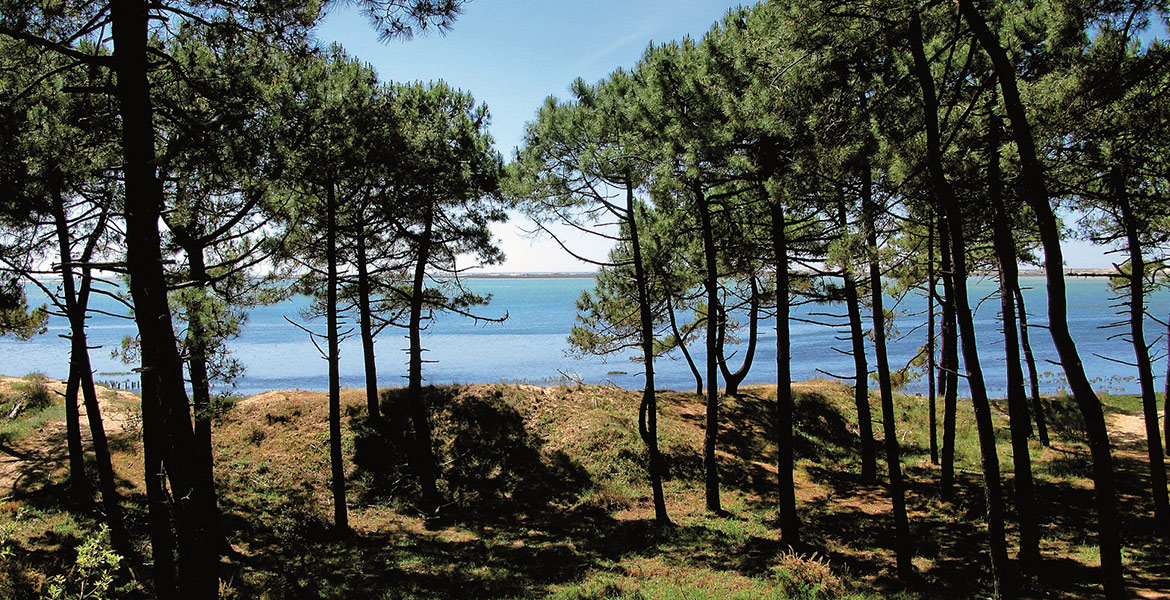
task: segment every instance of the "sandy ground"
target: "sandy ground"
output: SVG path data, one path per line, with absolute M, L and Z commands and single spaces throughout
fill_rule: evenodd
M 67 468 L 66 426 L 64 421 L 45 421 L 32 435 L 19 440 L 0 439 L 0 500 L 25 492 L 28 483 L 45 478 L 61 469 Z M 133 427 L 136 420 L 138 395 L 129 391 L 112 389 L 98 386 L 97 393 L 104 429 L 109 434 L 119 434 Z M 0 375 L 0 393 L 13 394 L 17 385 L 28 383 L 25 379 Z M 79 396 L 82 441 L 88 447 L 91 439 L 87 412 Z M 65 382 L 46 379 L 46 386 L 59 397 L 63 397 L 65 392 Z M 0 419 L 5 419 L 8 415 L 0 415 Z

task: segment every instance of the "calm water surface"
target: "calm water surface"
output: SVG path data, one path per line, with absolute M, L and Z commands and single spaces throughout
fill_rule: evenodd
M 576 318 L 574 302 L 594 282 L 589 278 L 516 279 L 471 279 L 467 284 L 475 292 L 493 294 L 492 303 L 478 312 L 487 317 L 510 316 L 504 324 L 480 323 L 461 316 L 440 315 L 423 337 L 427 361 L 423 374 L 431 383 L 558 382 L 563 374 L 592 383 L 610 382 L 633 389 L 641 385 L 642 365 L 623 356 L 577 359 L 568 355 L 566 337 Z M 251 311 L 242 335 L 229 346 L 247 369 L 235 393 L 248 394 L 277 389 L 326 390 L 327 365 L 304 332 L 289 324 L 284 317 L 300 321 L 299 310 L 308 304 L 302 296 Z M 1069 321 L 1087 370 L 1100 391 L 1137 392 L 1136 370 L 1108 359 L 1132 361 L 1132 348 L 1109 325 L 1120 320 L 1106 278 L 1068 279 Z M 850 347 L 842 332 L 828 326 L 792 322 L 792 373 L 797 380 L 832 374 L 851 375 L 852 358 L 836 350 Z M 25 342 L 0 339 L 0 373 L 17 375 L 36 371 L 58 379 L 67 376 L 68 341 L 60 336 L 68 331 L 65 319 L 53 317 L 47 333 Z M 981 360 L 991 393 L 1003 394 L 1005 375 L 995 280 L 971 280 Z M 95 313 L 89 320 L 93 362 L 99 381 L 134 381 L 130 367 L 109 356 L 125 336 L 135 334 L 133 322 Z M 913 293 L 898 304 L 897 333 L 890 344 L 891 362 L 896 368 L 910 362 L 925 342 L 925 297 Z M 404 332 L 387 328 L 376 343 L 379 385 L 403 385 L 407 369 Z M 1046 392 L 1064 389 L 1047 329 L 1032 328 L 1031 335 Z M 761 324 L 761 338 L 747 383 L 775 382 L 775 337 L 771 322 Z M 657 387 L 681 390 L 694 389 L 694 379 L 678 352 L 656 362 Z M 343 387 L 361 387 L 364 380 L 360 342 L 355 335 L 341 344 L 341 373 Z M 1031 325 L 1045 325 L 1047 308 L 1043 277 L 1022 278 Z M 1146 333 L 1158 356 L 1165 354 L 1166 340 L 1161 326 L 1149 321 Z M 795 309 L 794 317 L 811 318 L 809 313 L 844 313 L 843 306 L 807 305 Z M 1152 299 L 1150 312 L 1164 319 L 1170 309 L 1170 294 L 1163 290 Z M 95 308 L 114 313 L 125 313 L 113 300 L 98 296 L 93 301 Z M 925 392 L 925 378 L 917 378 L 908 385 L 909 392 Z M 1160 390 L 1165 369 L 1164 359 L 1154 365 Z M 702 367 L 704 353 L 696 342 L 690 350 Z M 729 361 L 735 369 L 744 354 L 740 347 Z M 30 288 L 30 302 L 43 303 L 43 295 Z M 305 325 L 323 331 L 323 323 L 309 321 Z

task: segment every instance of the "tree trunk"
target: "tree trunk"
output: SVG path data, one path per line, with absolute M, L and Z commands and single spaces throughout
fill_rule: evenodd
M 800 545 L 800 521 L 796 506 L 794 471 L 793 425 L 794 401 L 792 391 L 790 333 L 790 284 L 787 231 L 783 204 L 777 199 L 772 199 L 771 210 L 771 230 L 776 273 L 777 390 L 776 403 L 776 434 L 780 525 L 783 541 L 790 546 Z M 759 308 L 753 302 L 753 313 Z M 752 293 L 756 292 L 753 278 Z
M 80 378 L 77 365 L 79 359 L 72 355 L 75 351 L 71 338 L 77 334 L 71 332 L 70 368 L 64 397 L 66 417 L 66 436 L 69 460 L 70 499 L 76 504 L 78 509 L 87 510 L 92 500 L 92 490 L 85 475 L 84 456 L 80 431 L 79 390 Z
M 148 5 L 130 0 L 115 0 L 110 4 L 114 63 L 117 82 L 115 90 L 121 118 L 124 159 L 124 204 L 129 287 L 140 338 L 144 428 L 153 430 L 145 435 L 147 477 L 159 479 L 148 483 L 148 494 L 152 499 L 151 521 L 156 557 L 156 588 L 161 597 L 175 597 L 172 575 L 162 572 L 169 568 L 169 523 L 166 536 L 162 533 L 164 516 L 155 503 L 166 500 L 161 477 L 169 478 L 175 499 L 176 526 L 180 553 L 180 595 L 193 598 L 214 598 L 218 593 L 218 549 L 207 534 L 215 515 L 209 508 L 209 491 L 200 485 L 191 418 L 167 297 L 158 224 L 163 203 L 163 190 L 155 170 L 153 113 L 147 76 Z
M 934 236 L 936 223 L 933 214 L 929 217 L 928 228 L 928 249 L 927 282 L 929 289 L 927 294 L 928 304 L 928 321 L 926 351 L 928 358 L 927 372 L 928 376 L 928 397 L 930 448 L 931 464 L 939 465 L 937 422 L 935 367 L 935 287 L 937 282 L 935 274 L 934 247 Z
M 203 305 L 191 307 L 188 316 L 188 344 L 190 356 L 188 361 L 192 392 L 192 403 L 194 411 L 195 436 L 197 441 L 197 451 L 203 454 L 203 458 L 210 466 L 212 458 L 212 449 L 210 407 L 210 384 L 207 365 L 208 353 L 206 337 L 207 333 L 203 318 Z M 194 244 L 187 250 L 191 280 L 201 286 L 201 291 L 206 292 L 206 282 L 207 276 L 203 248 Z
M 749 332 L 748 345 L 743 362 L 737 371 L 731 372 L 726 363 L 724 340 L 727 314 L 724 308 L 720 306 L 720 330 L 718 346 L 719 350 L 719 365 L 725 381 L 725 394 L 731 396 L 738 396 L 738 388 L 746 377 L 752 365 L 758 339 L 758 326 L 760 305 L 759 300 L 758 287 L 754 273 L 750 278 L 749 321 Z
M 942 307 L 942 358 L 940 366 L 940 379 L 942 383 L 943 411 L 941 457 L 940 496 L 946 500 L 952 499 L 954 494 L 954 465 L 956 426 L 958 375 L 958 329 L 955 310 L 954 267 L 951 259 L 949 227 L 947 217 L 943 213 L 940 217 L 940 257 L 943 268 L 943 296 L 940 300 Z
M 715 242 L 709 204 L 700 184 L 694 184 L 693 192 L 700 218 L 705 264 L 705 284 L 707 295 L 706 352 L 706 373 L 707 387 L 706 410 L 706 423 L 703 452 L 705 475 L 705 492 L 706 508 L 711 512 L 722 513 L 719 491 L 719 477 L 716 453 L 719 419 L 719 391 L 717 386 L 718 368 L 718 319 L 715 313 L 719 304 L 718 297 L 718 279 Z
M 1119 205 L 1126 234 L 1130 265 L 1129 284 L 1129 308 L 1130 336 L 1139 376 L 1147 438 L 1152 500 L 1157 527 L 1163 535 L 1170 533 L 1170 500 L 1167 493 L 1167 478 L 1158 422 L 1157 402 L 1151 361 L 1144 334 L 1145 296 L 1144 278 L 1146 269 L 1137 227 L 1126 191 L 1125 176 L 1114 166 L 1114 201 Z
M 1006 364 L 1007 397 L 1014 472 L 1014 479 L 1020 543 L 1018 557 L 1021 572 L 1027 577 L 1036 576 L 1039 565 L 1039 529 L 1028 440 L 1031 435 L 1031 420 L 1028 409 L 1016 326 L 1017 322 L 1013 290 L 1018 287 L 1018 268 L 1016 248 L 1002 196 L 1002 185 L 1000 176 L 999 135 L 1001 124 L 998 116 L 992 115 L 990 120 L 989 145 L 988 196 L 993 209 L 994 245 L 999 265 L 1001 306 Z
M 871 483 L 876 481 L 876 454 L 868 386 L 868 367 L 865 346 L 865 334 L 861 313 L 859 295 L 850 265 L 846 264 L 843 270 L 843 284 L 850 326 L 850 334 L 855 370 L 855 380 L 854 393 L 859 427 L 862 465 L 861 478 L 863 482 Z M 848 226 L 844 199 L 838 202 L 838 221 L 843 232 Z
M 657 403 L 654 380 L 654 328 L 647 283 L 648 279 L 642 259 L 635 209 L 633 184 L 627 174 L 626 181 L 626 208 L 625 215 L 630 236 L 639 306 L 640 333 L 645 375 L 643 395 L 639 413 L 639 431 L 649 453 L 649 469 L 656 522 L 660 525 L 671 525 L 665 503 L 662 480 L 665 469 L 665 462 L 660 452 L 657 439 Z
M 672 299 L 667 299 L 667 306 L 672 333 L 678 342 L 678 346 L 682 353 L 692 373 L 696 380 L 696 395 L 703 396 L 703 378 L 692 356 L 688 350 L 684 339 L 677 325 L 676 316 Z
M 153 564 L 153 588 L 156 599 L 178 597 L 175 569 L 175 541 L 173 532 L 171 499 L 166 488 L 166 472 L 164 465 L 166 438 L 159 403 L 154 391 L 153 376 L 144 373 L 142 379 L 141 409 L 142 416 L 144 475 L 148 506 L 148 517 L 151 541 L 151 560 Z
M 199 306 L 188 313 L 188 333 L 190 357 L 188 363 L 191 383 L 196 446 L 194 451 L 200 454 L 198 465 L 203 471 L 199 474 L 210 496 L 210 509 L 215 511 L 216 518 L 209 524 L 209 534 L 217 545 L 226 551 L 230 549 L 220 523 L 217 494 L 214 483 L 214 454 L 212 442 L 212 432 L 210 392 L 210 384 L 207 365 L 208 357 L 208 342 L 203 307 Z M 186 249 L 190 270 L 190 279 L 201 286 L 201 292 L 206 295 L 208 282 L 203 245 L 194 237 Z
M 941 142 L 937 119 L 938 107 L 933 78 L 925 55 L 923 36 L 918 12 L 911 14 L 909 47 L 913 56 L 916 75 L 922 91 L 923 113 L 927 137 L 927 161 L 934 194 L 946 213 L 950 236 L 956 315 L 961 334 L 961 345 L 972 398 L 981 453 L 994 590 L 995 597 L 1013 598 L 1016 594 L 1007 552 L 1004 522 L 1004 511 L 995 434 L 978 353 L 972 314 L 969 304 L 967 286 L 966 253 L 961 209 L 943 170 Z
M 77 288 L 70 263 L 73 259 L 64 204 L 60 196 L 54 195 L 54 219 L 61 260 L 62 291 L 65 297 L 66 311 L 70 326 L 70 372 L 66 393 L 66 411 L 72 410 L 74 423 L 66 426 L 76 428 L 76 432 L 70 432 L 69 448 L 72 471 L 75 450 L 81 463 L 81 488 L 73 487 L 78 500 L 84 499 L 87 504 L 92 500 L 92 492 L 85 477 L 80 435 L 80 417 L 77 403 L 79 388 L 84 399 L 98 474 L 102 503 L 110 533 L 112 546 L 122 556 L 133 561 L 134 554 L 125 527 L 113 472 L 112 464 L 94 385 L 85 324 L 91 281 L 88 269 L 83 273 L 81 288 Z M 93 232 L 95 236 L 100 235 L 100 230 Z
M 995 590 L 996 597 L 1010 598 L 1015 596 L 1014 583 L 1011 577 L 1007 554 L 1000 475 L 994 428 L 980 364 L 971 309 L 967 300 L 965 249 L 959 215 L 955 209 L 949 209 L 948 221 L 951 228 L 952 259 L 954 266 L 953 274 L 957 323 L 959 327 L 962 353 L 971 392 L 981 453 L 981 461 L 984 478 L 984 492 L 987 503 L 987 515 Z
M 1030 345 L 1026 309 L 1018 279 L 1013 291 L 1018 309 L 1018 319 L 1020 338 L 1029 375 L 1030 394 L 1032 405 L 1032 412 L 1035 418 L 1038 436 L 1042 446 L 1050 447 L 1050 442 L 1042 403 L 1040 394 L 1038 373 L 1034 356 Z
M 380 418 L 377 378 L 377 372 L 374 348 L 374 339 L 370 301 L 370 287 L 365 237 L 364 230 L 358 236 L 356 241 L 357 249 L 358 291 L 359 298 L 358 305 L 360 320 L 360 332 L 363 350 L 367 407 L 367 414 L 372 424 L 376 423 Z
M 427 406 L 422 394 L 422 364 L 421 329 L 425 271 L 429 261 L 434 217 L 433 208 L 428 208 L 424 218 L 424 229 L 418 240 L 418 254 L 414 273 L 410 307 L 408 335 L 409 339 L 409 357 L 408 390 L 410 416 L 414 429 L 414 448 L 411 454 L 414 458 L 414 468 L 421 487 L 425 510 L 430 514 L 439 509 L 441 502 L 437 487 L 437 470 L 432 445 L 432 437 Z
M 331 182 L 327 190 L 326 225 L 327 297 L 326 301 L 327 323 L 327 355 L 329 375 L 329 441 L 331 465 L 331 486 L 334 508 L 334 527 L 337 532 L 344 535 L 349 531 L 345 484 L 345 470 L 341 439 L 340 383 L 339 368 L 339 328 L 337 307 L 338 287 L 338 265 L 336 245 L 337 222 L 336 213 L 336 194 L 334 186 Z
M 906 508 L 896 424 L 896 414 L 893 402 L 891 377 L 886 346 L 885 318 L 883 303 L 880 265 L 877 252 L 876 209 L 872 196 L 872 177 L 868 157 L 863 157 L 861 165 L 863 215 L 868 247 L 874 345 L 878 372 L 883 418 L 884 443 L 895 526 L 895 548 L 898 577 L 904 582 L 909 582 L 913 574 L 912 551 Z
M 1074 397 L 1077 402 L 1084 420 L 1092 457 L 1098 519 L 1098 530 L 1104 591 L 1108 599 L 1126 598 L 1121 555 L 1121 545 L 1111 450 L 1102 407 L 1086 375 L 1067 322 L 1067 299 L 1063 269 L 1064 265 L 1058 224 L 1049 202 L 1049 196 L 1025 108 L 1018 92 L 1014 70 L 1006 54 L 980 12 L 970 0 L 958 0 L 959 9 L 990 58 L 1000 85 L 1004 105 L 1010 120 L 1021 163 L 1021 173 L 1027 199 L 1036 217 L 1044 253 L 1048 293 L 1049 330 Z
M 117 490 L 107 438 L 105 433 L 88 353 L 84 352 L 80 356 L 78 372 L 95 454 L 95 464 L 98 471 L 102 505 L 110 531 L 111 545 L 121 556 L 135 562 L 136 553 L 133 549 L 126 528 Z M 80 345 L 84 347 L 86 343 L 84 334 Z

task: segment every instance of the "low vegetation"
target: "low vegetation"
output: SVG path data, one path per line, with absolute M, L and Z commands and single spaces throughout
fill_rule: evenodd
M 216 475 L 226 531 L 235 552 L 221 563 L 221 595 L 230 598 L 887 598 L 968 597 L 990 593 L 977 443 L 971 411 L 959 411 L 956 451 L 959 491 L 953 504 L 937 499 L 938 470 L 928 461 L 926 400 L 914 395 L 896 399 L 918 580 L 905 587 L 896 578 L 885 487 L 861 481 L 852 390 L 839 383 L 819 380 L 795 385 L 797 491 L 807 546 L 792 549 L 780 541 L 776 503 L 775 448 L 767 436 L 775 389 L 753 386 L 727 400 L 721 460 L 727 515 L 715 516 L 703 507 L 703 402 L 694 394 L 663 392 L 659 442 L 669 465 L 664 488 L 675 527 L 656 526 L 643 454 L 634 419 L 641 393 L 602 386 L 473 385 L 427 388 L 442 492 L 452 504 L 431 520 L 414 505 L 418 490 L 406 457 L 411 433 L 397 416 L 406 390 L 383 390 L 380 402 L 386 425 L 372 426 L 365 416 L 364 391 L 342 393 L 351 533 L 343 539 L 331 527 L 326 394 L 305 392 L 270 392 L 225 405 L 215 436 Z M 0 598 L 76 597 L 84 585 L 111 598 L 142 597 L 138 556 L 119 562 L 106 554 L 98 516 L 69 510 L 60 419 L 52 417 L 3 449 L 14 456 L 0 490 Z M 1031 597 L 1076 598 L 1094 594 L 1097 557 L 1091 534 L 1091 472 L 1080 416 L 1068 398 L 1045 401 L 1055 437 L 1051 449 L 1032 443 L 1041 513 L 1044 569 L 1031 588 Z M 1123 515 L 1126 575 L 1138 591 L 1167 589 L 1170 578 L 1151 530 L 1141 445 L 1126 436 L 1124 420 L 1140 414 L 1131 397 L 1110 397 L 1107 412 L 1115 429 Z M 139 439 L 131 429 L 111 429 L 114 461 L 136 549 L 145 553 L 147 534 Z M 136 408 L 123 397 L 102 403 L 111 420 L 120 423 Z M 23 458 L 33 451 L 55 458 L 55 468 L 28 479 L 45 466 Z M 27 423 L 53 412 L 51 408 L 16 419 Z M 999 441 L 1002 457 L 1011 452 L 1006 433 Z M 20 383 L 6 383 L 5 403 Z
M 40 374 L 31 374 L 19 379 L 5 378 L 0 384 L 0 442 L 10 442 L 24 438 L 32 431 L 44 426 L 47 421 L 64 419 L 64 412 L 62 404 L 54 401 L 55 393 L 49 386 L 47 378 Z

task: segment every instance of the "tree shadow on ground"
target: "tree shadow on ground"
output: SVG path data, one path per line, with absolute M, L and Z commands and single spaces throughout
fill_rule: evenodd
M 106 520 L 105 513 L 98 494 L 98 475 L 88 435 L 83 435 L 86 480 L 94 496 L 78 498 L 70 486 L 68 448 L 64 423 L 49 423 L 21 439 L 0 446 L 0 451 L 14 459 L 4 467 L 11 486 L 0 505 L 0 524 L 12 523 L 15 528 L 27 530 L 21 543 L 13 544 L 0 538 L 0 597 L 18 599 L 45 598 L 47 574 L 63 574 L 75 571 L 76 548 Z M 131 493 L 135 486 L 132 481 L 115 473 L 115 484 L 123 514 L 123 521 L 133 537 L 145 538 L 145 506 L 141 505 L 142 496 Z M 126 583 L 129 572 L 124 569 L 118 573 L 118 585 Z M 137 556 L 125 562 L 123 566 L 140 566 Z M 139 598 L 139 594 L 127 592 L 124 597 Z
M 334 535 L 308 490 L 276 494 L 224 494 L 228 527 L 250 542 L 251 556 L 235 566 L 245 596 L 264 595 L 271 598 L 350 598 L 383 597 L 474 598 L 544 596 L 553 585 L 574 583 L 586 575 L 629 558 L 666 556 L 697 565 L 763 569 L 773 541 L 755 536 L 729 538 L 703 525 L 662 528 L 649 519 L 618 518 L 597 496 L 599 485 L 582 466 L 563 452 L 548 450 L 546 440 L 529 430 L 522 416 L 497 393 L 460 395 L 456 388 L 428 388 L 426 400 L 433 418 L 436 457 L 443 470 L 440 486 L 453 505 L 442 524 L 428 530 L 417 519 L 411 504 L 418 488 L 406 474 L 411 431 L 392 415 L 402 415 L 401 392 L 395 391 L 383 397 L 384 422 L 373 423 L 361 418 L 353 418 L 355 472 L 350 481 L 360 482 L 359 502 L 379 505 L 386 515 L 376 523 L 359 524 L 344 539 Z
M 72 497 L 67 482 L 69 467 L 68 446 L 64 424 L 51 424 L 34 433 L 35 438 L 9 444 L 0 444 L 0 451 L 12 457 L 11 488 L 7 499 L 22 501 L 39 509 L 72 510 L 77 508 L 78 499 Z M 87 436 L 83 438 L 85 469 L 91 491 L 97 492 L 97 471 L 90 443 Z M 135 486 L 133 482 L 115 473 L 115 487 L 122 494 Z M 113 434 L 110 441 L 119 440 L 122 436 Z
M 310 542 L 290 556 L 288 546 L 279 548 L 283 558 L 276 560 L 266 556 L 245 567 L 264 572 L 260 589 L 248 590 L 272 598 L 364 598 L 369 597 L 486 598 L 543 597 L 553 585 L 574 583 L 596 569 L 611 568 L 617 562 L 638 557 L 664 557 L 709 568 L 739 570 L 755 569 L 766 563 L 775 541 L 752 537 L 745 541 L 732 541 L 707 527 L 696 526 L 661 528 L 648 520 L 619 520 L 596 508 L 580 507 L 527 516 L 508 523 L 487 524 L 467 521 L 449 535 L 433 535 L 409 529 L 387 530 L 357 534 L 343 540 Z
M 798 394 L 793 448 L 799 458 L 810 460 L 803 465 L 811 481 L 828 490 L 800 506 L 803 540 L 813 540 L 801 551 L 817 552 L 888 593 L 905 589 L 925 598 L 964 598 L 992 594 L 982 475 L 977 471 L 957 470 L 954 498 L 946 503 L 939 498 L 938 470 L 930 467 L 903 467 L 918 579 L 907 588 L 894 576 L 893 523 L 889 494 L 884 483 L 866 483 L 860 479 L 858 443 L 847 416 L 827 398 L 817 393 Z M 1044 543 L 1038 575 L 1023 592 L 1024 597 L 1082 598 L 1101 594 L 1095 555 L 1095 509 L 1091 480 L 1091 457 L 1075 447 L 1063 450 L 1045 465 L 1046 472 L 1057 477 L 1037 479 L 1036 492 Z M 1170 573 L 1156 537 L 1148 497 L 1148 465 L 1122 452 L 1114 456 L 1120 514 L 1126 515 L 1122 527 L 1131 585 L 1149 590 L 1167 589 Z M 748 398 L 747 402 L 727 404 L 728 422 L 741 420 L 763 430 L 772 414 L 763 398 Z M 1054 403 L 1055 428 L 1061 439 L 1079 440 L 1084 438 L 1081 416 L 1064 403 Z M 1003 487 L 1007 509 L 1009 544 L 1013 557 L 1018 545 L 1013 476 L 1005 473 Z M 762 495 L 752 508 L 759 511 L 774 507 L 774 480 L 753 489 Z M 751 456 L 772 458 L 775 450 L 742 443 L 731 452 L 747 451 Z M 905 457 L 926 451 L 908 444 L 902 448 Z M 1010 460 L 1005 443 L 1000 448 L 1001 469 Z M 884 457 L 879 453 L 879 480 L 885 479 Z M 1088 556 L 1080 560 L 1069 553 L 1083 550 Z M 729 444 L 739 441 L 733 436 L 727 437 Z
M 548 450 L 544 439 L 529 430 L 522 415 L 497 390 L 486 395 L 459 394 L 456 388 L 425 387 L 423 399 L 431 415 L 434 458 L 440 472 L 440 492 L 452 503 L 444 510 L 478 520 L 508 518 L 555 504 L 571 503 L 592 484 L 585 469 L 561 450 Z M 415 431 L 406 417 L 408 399 L 404 390 L 388 390 L 382 397 L 382 414 L 388 416 L 375 422 L 363 417 L 353 419 L 355 472 L 350 478 L 362 481 L 363 498 L 372 502 L 392 500 L 409 501 L 419 496 L 418 484 L 410 474 L 409 456 L 415 451 Z
M 557 585 L 572 584 L 599 571 L 620 572 L 639 561 L 660 560 L 667 564 L 766 576 L 787 547 L 769 531 L 725 532 L 740 524 L 775 529 L 775 447 L 769 438 L 774 402 L 766 396 L 749 394 L 725 401 L 721 462 L 727 487 L 746 499 L 731 519 L 693 517 L 681 526 L 664 529 L 599 501 L 598 490 L 606 484 L 566 452 L 554 451 L 510 403 L 498 394 L 460 395 L 455 388 L 428 388 L 444 492 L 455 504 L 448 521 L 429 531 L 411 507 L 417 487 L 407 474 L 404 454 L 411 432 L 400 425 L 368 424 L 358 414 L 350 419 L 356 466 L 349 479 L 356 531 L 347 537 L 337 536 L 326 518 L 328 473 L 316 467 L 328 452 L 318 423 L 306 421 L 297 438 L 306 474 L 278 480 L 256 464 L 225 477 L 221 496 L 225 528 L 247 553 L 223 563 L 225 589 L 242 598 L 469 598 L 542 597 Z M 954 500 L 938 500 L 937 470 L 928 466 L 906 467 L 907 497 L 918 579 L 907 588 L 893 576 L 893 528 L 882 463 L 877 484 L 860 481 L 856 434 L 846 407 L 821 394 L 798 394 L 795 448 L 809 485 L 799 507 L 806 545 L 796 551 L 826 556 L 835 570 L 844 569 L 881 596 L 904 590 L 923 598 L 964 598 L 988 596 L 991 588 L 981 475 L 975 470 L 958 470 Z M 1093 551 L 1095 514 L 1092 489 L 1083 479 L 1088 456 L 1077 446 L 1063 444 L 1036 483 L 1044 553 L 1039 577 L 1025 597 L 1064 598 L 1097 597 L 1101 594 Z M 1170 567 L 1154 534 L 1148 498 L 1147 466 L 1133 449 L 1115 455 L 1129 583 L 1148 590 L 1170 589 Z M 671 457 L 673 478 L 688 486 L 702 480 L 701 451 L 676 449 Z M 145 498 L 135 493 L 128 507 L 136 539 L 145 539 Z M 1009 547 L 1015 551 L 1012 475 L 1004 474 L 1004 489 L 1009 511 Z M 44 503 L 66 497 L 58 474 L 35 475 L 58 489 L 44 496 Z M 70 549 L 77 543 L 50 531 L 37 545 Z M 392 397 L 383 405 L 388 423 L 402 423 L 402 408 Z M 37 559 L 62 564 L 70 557 L 58 549 Z M 233 459 L 252 462 L 269 457 L 262 452 Z M 234 439 L 229 447 L 248 447 L 247 440 Z M 1001 466 L 1009 463 L 1002 447 Z

